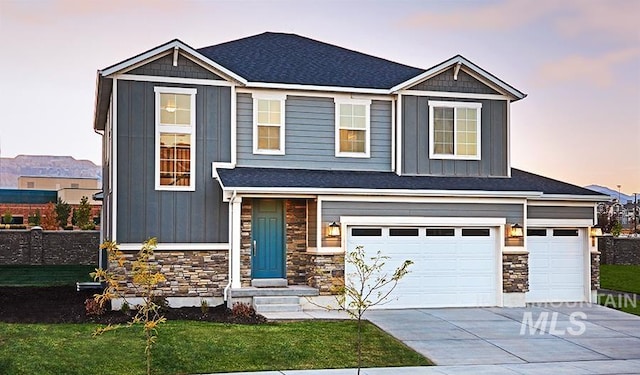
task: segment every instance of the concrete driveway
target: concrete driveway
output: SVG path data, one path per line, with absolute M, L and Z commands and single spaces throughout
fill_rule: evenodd
M 600 373 L 640 373 L 640 317 L 592 304 L 542 304 L 523 308 L 453 308 L 431 309 L 374 310 L 367 313 L 364 317 L 439 365 L 496 365 L 505 370 L 513 369 L 517 373 Z

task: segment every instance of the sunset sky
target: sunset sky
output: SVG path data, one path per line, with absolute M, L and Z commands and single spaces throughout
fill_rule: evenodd
M 512 166 L 579 185 L 599 184 L 628 193 L 640 191 L 640 0 L 433 1 L 404 0 L 374 1 L 346 0 L 304 1 L 300 0 L 214 1 L 195 0 L 93 1 L 0 0 L 0 101 L 6 110 L 0 117 L 0 155 L 6 157 L 27 154 L 67 155 L 100 163 L 100 138 L 92 129 L 96 71 L 176 38 L 195 48 L 216 44 L 268 31 L 293 33 L 421 68 L 428 68 L 455 55 L 460 54 L 527 94 L 527 98 L 511 105 Z

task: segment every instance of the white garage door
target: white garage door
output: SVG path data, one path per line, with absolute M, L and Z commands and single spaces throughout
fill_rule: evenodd
M 526 302 L 558 302 L 585 301 L 585 269 L 584 260 L 585 238 L 583 229 L 543 228 L 541 229 L 531 229 L 527 230 L 529 255 L 529 291 L 526 295 Z
M 415 263 L 409 268 L 410 273 L 400 280 L 398 286 L 391 296 L 391 301 L 380 308 L 438 307 L 497 306 L 497 247 L 496 230 L 492 228 L 476 228 L 388 227 L 348 227 L 347 247 L 350 252 L 358 246 L 363 246 L 368 257 L 375 256 L 378 250 L 384 255 L 390 257 L 386 262 L 386 271 L 390 274 L 406 260 L 411 260 Z M 347 262 L 347 274 L 354 271 Z

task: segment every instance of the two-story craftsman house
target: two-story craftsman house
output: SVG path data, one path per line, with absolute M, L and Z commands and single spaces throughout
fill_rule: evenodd
M 177 39 L 98 71 L 94 129 L 103 135 L 104 173 L 103 238 L 116 241 L 132 257 L 146 238 L 158 237 L 157 259 L 168 279 L 163 289 L 172 305 L 198 305 L 203 298 L 215 302 L 251 299 L 262 311 L 299 307 L 300 296 L 309 296 L 324 304 L 345 271 L 344 253 L 362 245 L 370 255 L 379 251 L 389 257 L 389 268 L 409 259 L 415 262 L 386 307 L 520 306 L 528 302 L 593 300 L 598 283 L 599 257 L 590 234 L 595 218 L 595 203 L 604 197 L 589 190 L 512 168 L 510 156 L 510 106 L 527 95 L 461 56 L 455 56 L 428 69 L 415 68 L 292 34 L 266 33 L 195 50 Z

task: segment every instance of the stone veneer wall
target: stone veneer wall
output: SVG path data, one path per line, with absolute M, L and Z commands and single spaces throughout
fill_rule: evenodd
M 344 286 L 345 259 L 343 254 L 308 254 L 308 278 L 307 276 L 308 285 L 319 290 L 320 295 L 329 295 L 336 294 L 336 289 Z
M 596 252 L 592 252 L 590 255 L 591 278 L 591 290 L 598 290 L 600 287 L 600 253 Z
M 640 265 L 640 238 L 627 238 L 606 236 L 598 238 L 598 249 L 601 254 L 601 264 L 626 265 Z
M 528 254 L 503 254 L 503 293 L 518 293 L 527 292 L 529 289 L 528 278 L 529 280 L 528 259 Z
M 307 207 L 306 200 L 302 199 L 288 199 L 285 203 L 286 241 L 286 274 L 289 285 L 304 285 L 307 281 L 308 264 L 307 247 L 307 227 L 306 223 L 307 219 Z
M 98 265 L 100 238 L 100 231 L 46 231 L 36 228 L 29 230 L 0 230 L 0 265 Z
M 224 289 L 228 282 L 228 250 L 194 251 L 165 250 L 154 252 L 154 261 L 166 278 L 167 281 L 158 287 L 161 295 L 175 297 L 222 297 Z M 111 263 L 110 268 L 120 275 L 130 271 L 132 263 L 137 255 L 137 251 L 124 251 L 126 262 L 124 267 L 118 267 L 117 263 Z M 125 289 L 125 297 L 135 297 L 137 293 L 128 279 Z
M 240 265 L 241 287 L 247 287 L 251 285 L 251 249 L 252 227 L 252 199 L 243 199 L 241 206 L 241 238 L 240 261 Z

